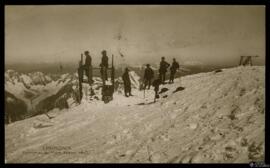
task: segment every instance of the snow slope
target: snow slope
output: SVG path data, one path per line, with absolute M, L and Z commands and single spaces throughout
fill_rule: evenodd
M 243 163 L 263 160 L 264 156 L 265 100 L 264 95 L 265 87 L 264 82 L 265 67 L 254 66 L 252 67 L 240 67 L 225 69 L 217 73 L 213 72 L 196 74 L 175 80 L 175 84 L 160 86 L 168 89 L 156 103 L 152 102 L 153 90 L 147 90 L 144 99 L 143 92 L 133 89 L 133 97 L 126 98 L 121 94 L 116 93 L 112 102 L 105 104 L 100 101 L 89 101 L 86 95 L 82 104 L 67 110 L 60 111 L 55 109 L 48 114 L 55 117 L 49 120 L 44 114 L 10 124 L 5 127 L 5 158 L 7 163 L 91 163 L 95 162 L 110 163 L 120 163 L 124 162 L 133 163 L 141 162 L 148 163 Z M 184 90 L 174 92 L 180 85 Z

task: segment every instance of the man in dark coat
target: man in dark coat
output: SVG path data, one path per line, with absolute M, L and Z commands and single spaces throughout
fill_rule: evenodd
M 85 61 L 84 68 L 87 78 L 88 76 L 88 81 L 91 82 L 92 80 L 90 73 L 90 68 L 92 65 L 92 60 L 90 54 L 89 56 L 89 51 L 85 51 Z
M 159 85 L 161 84 L 161 80 L 158 78 L 159 79 L 155 79 L 152 84 L 154 87 L 155 94 L 154 103 L 158 97 L 159 99 L 159 93 L 158 95 L 159 89 Z
M 150 89 L 152 79 L 154 76 L 154 72 L 151 68 L 149 64 L 145 65 L 147 66 L 144 73 L 144 91 L 146 88 L 148 84 L 148 89 Z
M 79 61 L 78 73 L 79 85 L 79 96 L 78 101 L 80 104 L 82 97 L 82 89 L 83 75 L 83 70 L 82 61 Z
M 100 66 L 101 66 L 101 73 L 102 79 L 107 80 L 108 80 L 107 72 L 108 66 L 108 57 L 106 53 L 106 50 L 104 50 L 100 53 L 102 53 L 102 58 Z
M 174 79 L 176 71 L 179 70 L 179 63 L 175 60 L 177 59 L 173 58 L 173 62 L 170 68 L 170 78 L 169 83 L 174 83 Z
M 162 84 L 165 84 L 165 78 L 167 70 L 167 69 L 170 65 L 170 64 L 166 62 L 164 57 L 162 57 L 162 59 L 160 63 L 159 74 L 159 79 L 161 80 Z
M 124 74 L 123 73 L 122 77 L 124 84 L 124 88 L 125 96 L 127 97 L 132 96 L 131 91 L 131 81 L 129 75 L 129 70 L 130 69 L 126 68 Z

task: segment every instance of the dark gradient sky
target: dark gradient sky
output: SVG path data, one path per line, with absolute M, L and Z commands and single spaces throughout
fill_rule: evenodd
M 23 62 L 31 62 L 35 63 L 40 62 L 78 62 L 81 53 L 86 50 L 89 50 L 95 64 L 99 63 L 101 56 L 101 50 L 106 49 L 110 55 L 114 54 L 117 63 L 137 64 L 149 62 L 158 62 L 161 56 L 165 56 L 170 61 L 174 57 L 180 62 L 188 64 L 207 64 L 226 65 L 237 64 L 240 55 L 257 55 L 261 56 L 254 62 L 264 64 L 265 58 L 265 6 L 204 6 L 190 6 L 186 5 L 160 6 L 133 6 L 119 5 L 108 6 L 78 5 L 66 6 L 62 5 L 48 6 L 43 5 L 41 6 L 5 6 L 5 57 L 6 63 Z M 119 56 L 119 51 L 125 55 L 124 59 Z

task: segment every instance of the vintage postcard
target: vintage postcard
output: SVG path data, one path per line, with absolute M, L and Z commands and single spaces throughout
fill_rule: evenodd
M 264 163 L 265 157 L 265 6 L 261 5 L 56 5 L 5 5 L 5 147 L 5 163 L 212 163 Z

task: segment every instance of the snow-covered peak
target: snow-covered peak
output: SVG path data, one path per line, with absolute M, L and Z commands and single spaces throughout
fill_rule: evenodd
M 20 83 L 22 83 L 28 87 L 31 87 L 31 85 L 37 85 L 42 84 L 40 85 L 45 85 L 51 82 L 52 80 L 52 78 L 48 75 L 45 74 L 41 72 L 24 73 L 20 73 L 14 70 L 7 70 L 5 73 L 5 82 L 10 82 L 14 84 L 17 82 Z
M 30 73 L 29 75 L 32 79 L 32 83 L 35 84 L 40 84 L 45 85 L 53 80 L 48 76 L 41 72 L 33 72 L 35 73 Z
M 10 69 L 5 71 L 5 76 L 6 76 L 10 78 L 14 78 L 18 77 L 19 73 L 17 71 Z
M 137 72 L 131 71 L 130 70 L 129 74 L 131 82 L 134 87 L 138 89 L 140 86 L 140 77 L 135 73 Z
M 16 72 L 16 71 L 12 69 L 8 69 L 7 71 L 6 69 L 6 73 L 11 74 Z
M 67 72 L 66 74 L 62 74 L 60 78 L 60 79 L 64 79 L 63 80 L 67 78 L 69 75 Z

